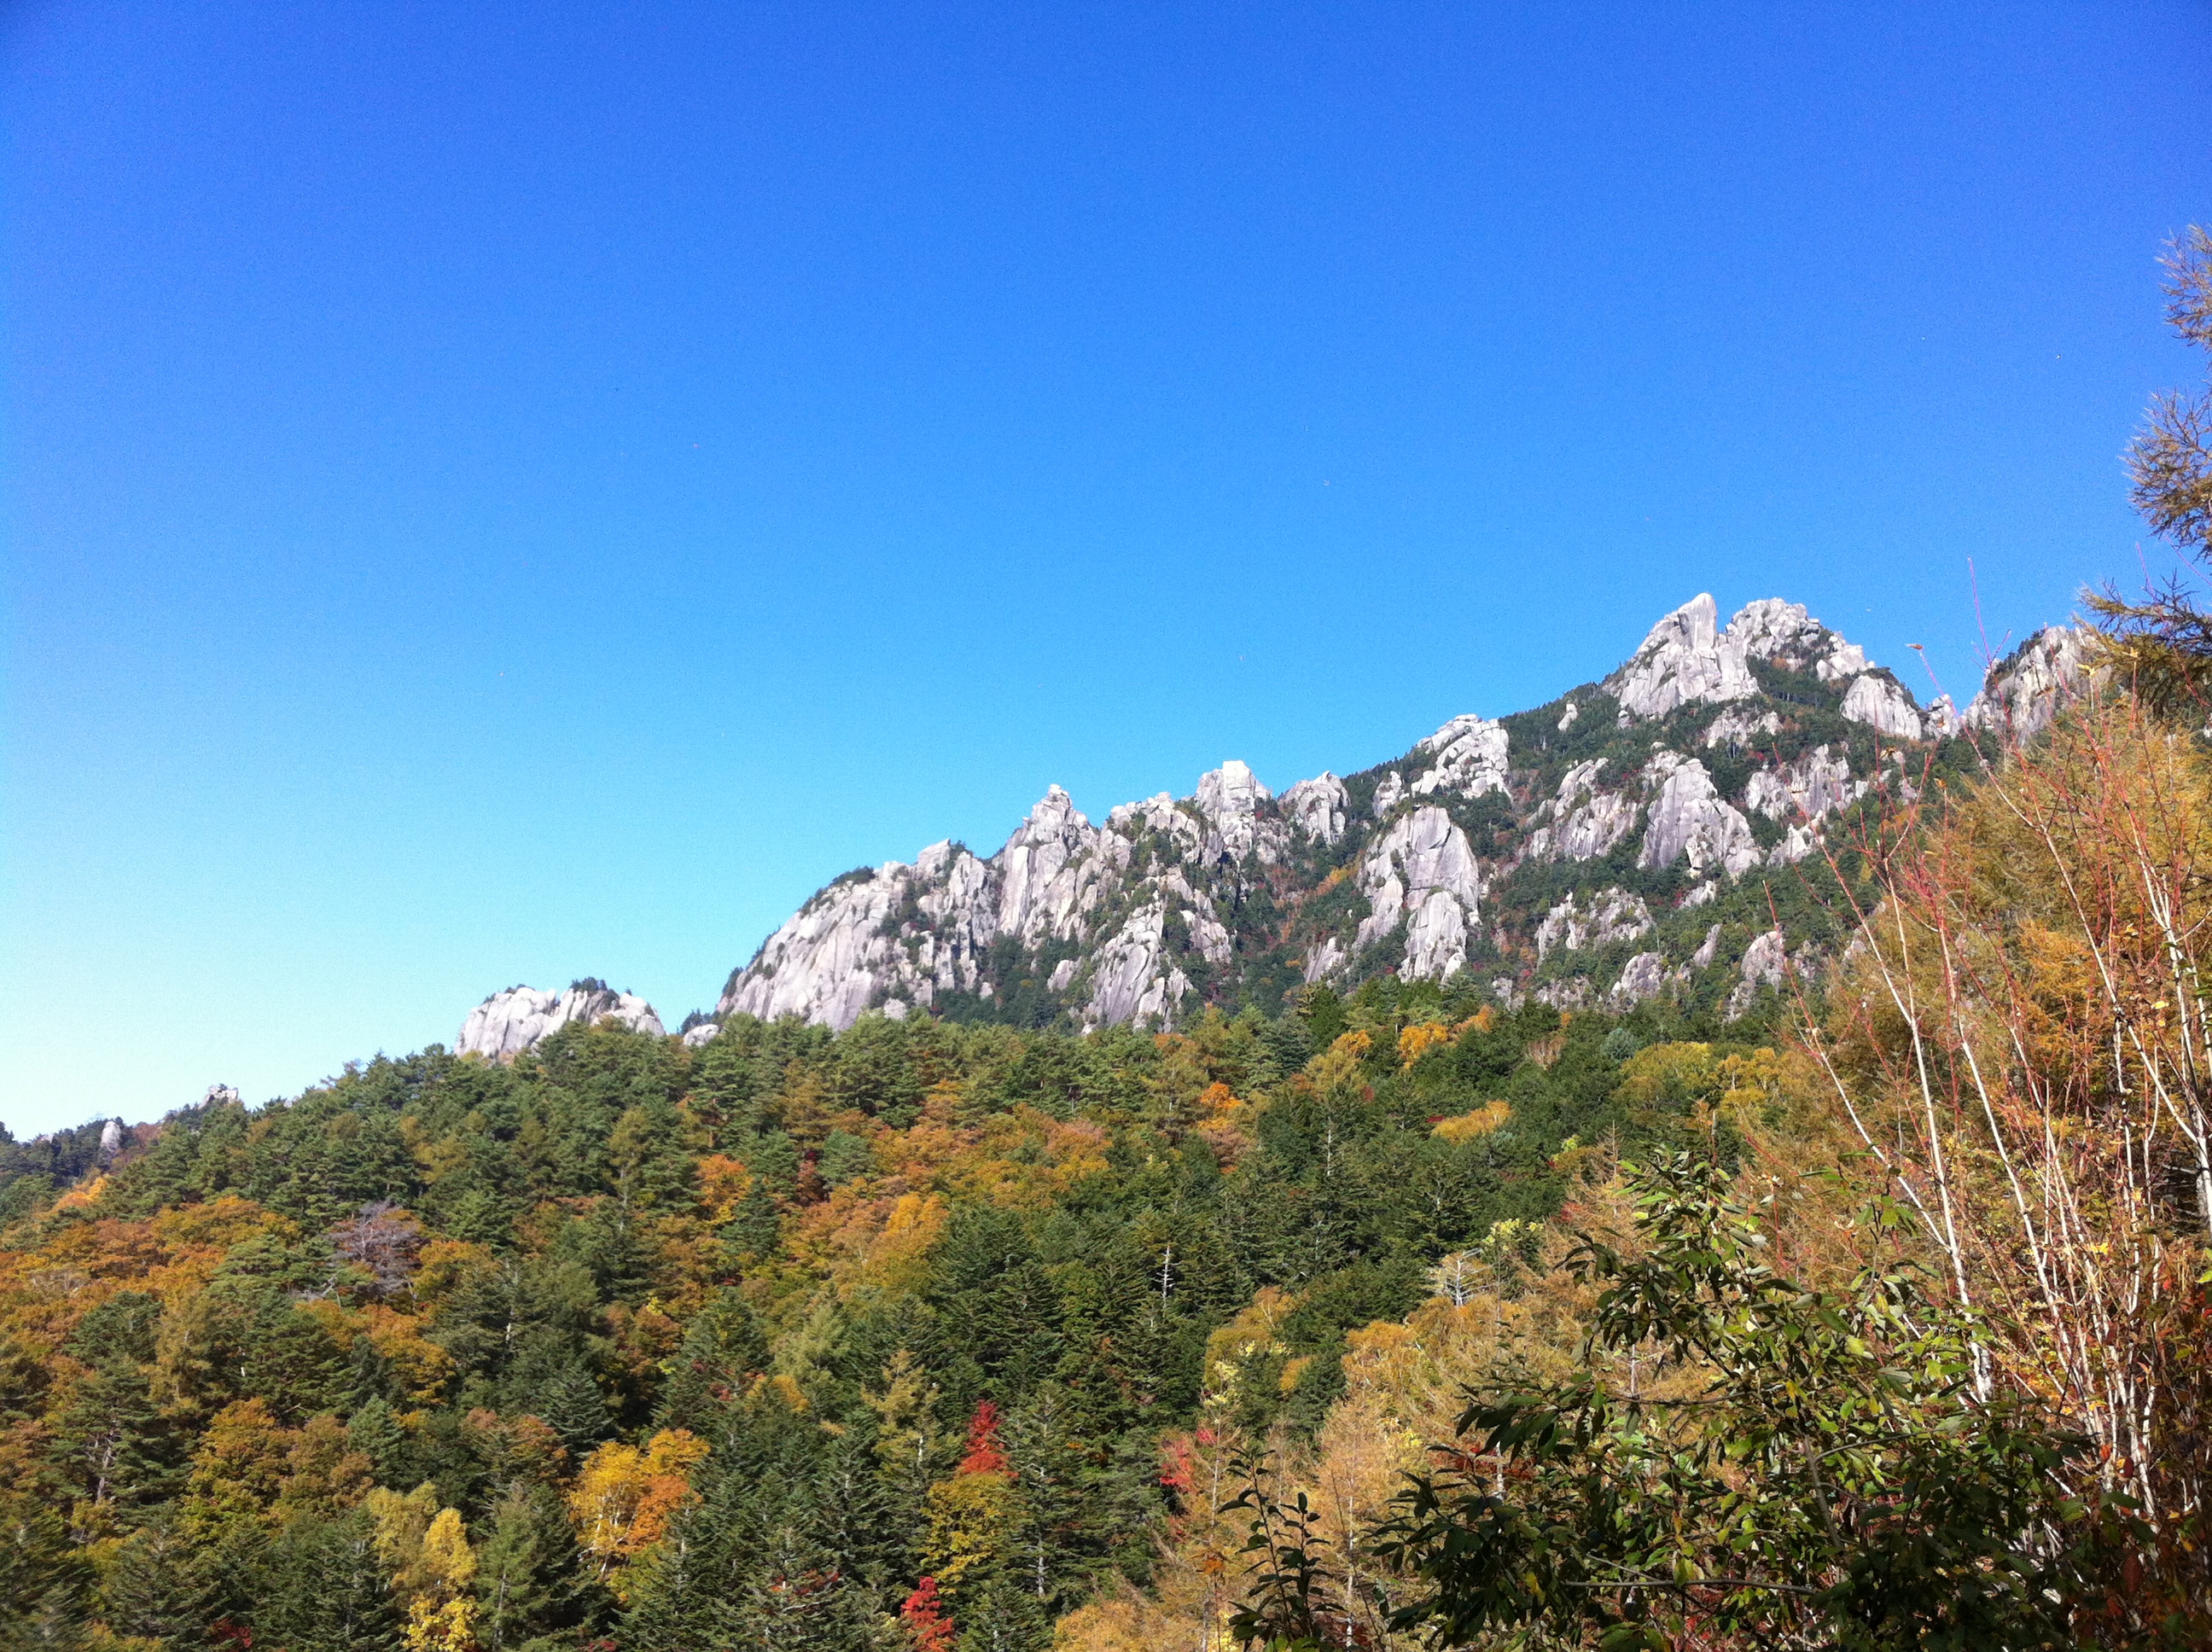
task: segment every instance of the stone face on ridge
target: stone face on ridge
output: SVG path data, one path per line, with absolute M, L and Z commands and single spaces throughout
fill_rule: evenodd
M 1717 606 L 1710 594 L 1701 594 L 1659 621 L 1632 659 L 1604 684 L 1616 697 L 1623 721 L 1662 717 L 1682 705 L 1696 701 L 1728 701 L 1752 697 L 1759 689 L 1748 669 L 1743 640 L 1718 632 Z
M 1233 759 L 1200 777 L 1195 798 L 1197 808 L 1213 829 L 1218 841 L 1218 848 L 1210 841 L 1207 848 L 1213 858 L 1241 861 L 1247 853 L 1256 854 L 1264 865 L 1279 860 L 1286 848 L 1287 832 L 1277 820 L 1261 818 L 1259 807 L 1271 800 L 1271 794 L 1244 762 Z
M 1761 856 L 1747 820 L 1720 797 L 1709 772 L 1698 760 L 1668 751 L 1656 755 L 1645 777 L 1655 793 L 1638 864 L 1648 868 L 1665 868 L 1686 856 L 1693 875 L 1717 866 L 1733 878 L 1758 863 Z
M 1077 1026 L 1170 1025 L 1208 1005 L 1276 1005 L 1301 981 L 1349 990 L 1378 969 L 1410 981 L 1446 981 L 1475 969 L 1515 1001 L 1624 1006 L 1719 969 L 1717 938 L 1769 922 L 1761 879 L 1823 853 L 1835 820 L 1881 783 L 1910 795 L 1897 747 L 1950 732 L 1948 705 L 1922 710 L 1893 678 L 1798 604 L 1771 598 L 1748 603 L 1723 626 L 1713 598 L 1701 594 L 1660 620 L 1626 662 L 1599 683 L 1581 685 L 1536 714 L 1454 717 L 1404 753 L 1343 778 L 1328 771 L 1273 793 L 1245 762 L 1226 760 L 1181 799 L 1165 792 L 1088 817 L 1060 787 L 1050 787 L 994 853 L 980 856 L 951 841 L 842 878 L 817 892 L 731 975 L 713 1016 L 799 1017 L 843 1028 L 866 1013 L 1040 1017 Z M 1966 720 L 2041 715 L 2079 673 L 2078 648 L 2046 632 L 1993 675 Z M 1610 986 L 1588 979 L 1587 952 L 1633 940 L 1644 947 Z M 1878 751 L 1852 722 L 1882 736 Z
M 1774 820 L 1785 822 L 1801 818 L 1816 821 L 1853 803 L 1868 790 L 1867 782 L 1853 779 L 1848 758 L 1825 744 L 1803 755 L 1793 763 L 1758 771 L 1747 786 L 1746 807 Z
M 1787 940 L 1783 932 L 1776 928 L 1759 934 L 1750 943 L 1741 963 L 1741 981 L 1728 1001 L 1724 1013 L 1727 1019 L 1737 1019 L 1753 1005 L 1762 987 L 1781 986 L 1788 966 Z
M 1297 827 L 1324 844 L 1333 844 L 1344 834 L 1348 820 L 1348 796 L 1342 780 L 1327 770 L 1315 778 L 1297 782 L 1285 791 L 1279 801 L 1283 815 Z
M 1628 793 L 1601 790 L 1598 782 L 1604 763 L 1593 760 L 1570 768 L 1553 798 L 1538 811 L 1558 823 L 1538 827 L 1530 838 L 1527 854 L 1530 859 L 1585 860 L 1603 856 L 1632 833 L 1641 806 Z
M 1655 925 L 1648 906 L 1643 899 L 1616 887 L 1598 890 L 1583 907 L 1572 892 L 1549 910 L 1534 932 L 1539 961 L 1555 950 L 1572 951 L 1604 946 L 1620 941 L 1636 938 L 1650 932 Z
M 1870 671 L 1851 680 L 1841 706 L 1842 715 L 1867 724 L 1898 738 L 1917 740 L 1923 738 L 1923 727 L 1921 714 L 1908 695 L 1889 678 Z
M 1805 606 L 1768 598 L 1750 602 L 1732 618 L 1726 635 L 1740 644 L 1747 658 L 1766 660 L 1790 671 L 1809 671 L 1822 682 L 1838 681 L 1867 671 L 1869 664 L 1862 648 L 1848 643 L 1811 617 Z
M 1433 756 L 1436 762 L 1411 784 L 1412 794 L 1424 796 L 1442 791 L 1471 798 L 1490 792 L 1508 793 L 1508 738 L 1503 724 L 1469 715 L 1459 717 L 1417 745 L 1416 751 Z
M 2087 662 L 2087 635 L 2080 625 L 2047 627 L 2035 633 L 2013 655 L 1990 667 L 1982 689 L 1959 720 L 1965 728 L 1980 733 L 2025 742 L 2047 728 L 2065 704 L 2087 687 L 2091 675 Z
M 510 1060 L 562 1026 L 573 1023 L 593 1024 L 605 1018 L 659 1037 L 665 1030 L 652 1005 L 635 995 L 615 992 L 597 981 L 580 981 L 558 993 L 519 986 L 493 994 L 471 1011 L 455 1040 L 455 1054 L 473 1054 L 492 1060 Z
M 1360 884 L 1370 904 L 1370 914 L 1360 923 L 1354 942 L 1355 951 L 1388 936 L 1403 919 L 1409 926 L 1402 975 L 1410 979 L 1443 979 L 1464 963 L 1468 932 L 1478 914 L 1480 877 L 1468 841 L 1444 809 L 1431 805 L 1418 808 L 1398 820 L 1370 849 L 1360 870 Z

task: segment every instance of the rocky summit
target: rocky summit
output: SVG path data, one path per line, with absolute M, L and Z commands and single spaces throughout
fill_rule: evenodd
M 1055 785 L 994 855 L 939 841 L 913 859 L 850 872 L 817 893 L 729 978 L 714 1014 L 686 1036 L 710 1039 L 720 1017 L 795 1016 L 842 1029 L 869 1011 L 1048 1025 L 1171 1024 L 1207 1005 L 1274 1007 L 1303 985 L 1345 987 L 1380 971 L 1429 981 L 1468 974 L 1503 999 L 1622 1007 L 1663 992 L 1705 995 L 1738 1015 L 1836 942 L 1828 851 L 1887 801 L 1910 800 L 1934 774 L 1978 768 L 1998 739 L 2033 735 L 2081 679 L 2081 637 L 2074 629 L 2045 629 L 1996 666 L 1964 714 L 1942 697 L 1924 708 L 1891 672 L 1791 602 L 1755 600 L 1722 625 L 1713 598 L 1701 594 L 1662 619 L 1620 670 L 1533 710 L 1495 720 L 1458 715 L 1399 757 L 1343 777 L 1328 772 L 1273 792 L 1238 760 L 1202 775 L 1192 794 L 1121 804 L 1096 823 Z
M 576 1022 L 588 1025 L 611 1018 L 635 1029 L 660 1036 L 665 1029 L 653 1006 L 635 995 L 615 991 L 599 980 L 584 979 L 557 993 L 520 985 L 492 994 L 468 1015 L 455 1041 L 455 1054 L 477 1054 L 492 1060 L 508 1060 L 531 1048 L 559 1028 Z
M 2046 628 L 1996 665 L 1963 714 L 1942 696 L 1923 707 L 1897 677 L 1794 603 L 1761 598 L 1722 623 L 1713 598 L 1701 594 L 1662 618 L 1619 670 L 1532 710 L 1495 720 L 1460 714 L 1396 758 L 1342 777 L 1328 771 L 1273 792 L 1242 761 L 1225 761 L 1181 799 L 1164 792 L 1090 818 L 1054 785 L 994 855 L 941 841 L 913 859 L 849 872 L 816 894 L 729 977 L 711 1018 L 694 1015 L 682 1036 L 693 1046 L 711 1040 L 727 1017 L 797 1017 L 842 1029 L 868 1012 L 1074 1027 L 1172 1024 L 1209 1006 L 1269 1010 L 1307 985 L 1346 989 L 1377 973 L 1438 982 L 1465 975 L 1501 1000 L 1624 1008 L 1664 993 L 1707 999 L 1724 1015 L 1741 1015 L 1837 943 L 1837 891 L 1829 854 L 1887 805 L 1911 799 L 1933 775 L 1976 769 L 2003 740 L 2033 738 L 2084 678 L 2083 635 L 2075 628 Z M 520 986 L 492 995 L 467 1017 L 456 1050 L 508 1060 L 564 1024 L 608 1018 L 659 1034 L 659 1015 L 644 1000 L 585 979 L 558 993 Z

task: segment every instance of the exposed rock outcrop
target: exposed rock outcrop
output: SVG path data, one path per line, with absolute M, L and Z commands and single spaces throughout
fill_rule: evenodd
M 1789 963 L 1787 938 L 1780 929 L 1763 932 L 1751 941 L 1741 960 L 1740 983 L 1731 993 L 1724 1010 L 1724 1018 L 1731 1021 L 1741 1017 L 1753 1007 L 1761 989 L 1781 986 Z
M 1758 863 L 1761 857 L 1747 818 L 1720 798 L 1711 774 L 1698 760 L 1669 751 L 1656 755 L 1646 772 L 1646 784 L 1655 790 L 1639 864 L 1650 868 L 1664 868 L 1686 857 L 1693 874 L 1715 867 L 1733 878 Z
M 1479 914 L 1479 871 L 1466 836 L 1443 808 L 1432 805 L 1418 808 L 1397 821 L 1370 850 L 1360 871 L 1361 886 L 1370 902 L 1370 914 L 1359 926 L 1354 944 L 1358 949 L 1389 934 L 1402 919 L 1409 923 L 1402 975 L 1411 979 L 1445 979 L 1464 964 L 1468 936 Z
M 1897 738 L 1912 740 L 1922 739 L 1924 732 L 1921 714 L 1909 695 L 1886 674 L 1869 671 L 1851 680 L 1841 706 L 1842 715 L 1867 724 Z
M 1324 844 L 1334 845 L 1345 833 L 1348 818 L 1348 796 L 1342 780 L 1327 770 L 1315 778 L 1297 782 L 1285 791 L 1279 801 L 1281 813 L 1293 826 Z
M 2081 626 L 2045 627 L 1988 671 L 1983 687 L 1960 719 L 1963 726 L 1976 732 L 2017 741 L 2027 741 L 2047 728 L 2061 709 L 2087 686 L 2090 676 L 2087 656 L 2088 635 Z
M 455 1054 L 474 1054 L 493 1060 L 510 1060 L 562 1027 L 574 1023 L 590 1025 L 606 1018 L 654 1036 L 664 1036 L 663 1026 L 650 1004 L 634 995 L 613 991 L 599 981 L 581 980 L 558 993 L 519 986 L 492 994 L 468 1015 L 455 1041 Z
M 1809 616 L 1807 607 L 1773 598 L 1750 602 L 1732 618 L 1726 635 L 1741 646 L 1747 658 L 1769 661 L 1788 671 L 1809 671 L 1822 682 L 1838 682 L 1868 670 L 1869 663 L 1862 649 L 1845 641 Z
M 1801 819 L 1817 821 L 1852 804 L 1868 790 L 1867 782 L 1854 779 L 1847 756 L 1824 743 L 1788 765 L 1758 771 L 1747 785 L 1745 799 L 1747 808 L 1778 821 Z
M 1701 594 L 1659 621 L 1633 657 L 1603 685 L 1617 697 L 1621 721 L 1662 717 L 1682 705 L 1697 701 L 1727 701 L 1749 698 L 1759 691 L 1748 668 L 1742 639 L 1719 632 L 1716 604 L 1709 594 Z
M 1566 773 L 1554 798 L 1539 809 L 1538 817 L 1558 823 L 1538 827 L 1530 835 L 1527 857 L 1540 861 L 1549 859 L 1584 860 L 1605 855 L 1632 833 L 1641 809 L 1638 801 L 1626 791 L 1601 790 L 1599 778 L 1604 766 L 1601 761 L 1591 760 L 1575 766 Z
M 1442 791 L 1470 799 L 1488 792 L 1508 792 L 1508 736 L 1502 723 L 1462 715 L 1418 744 L 1415 752 L 1432 756 L 1435 762 L 1412 783 L 1412 794 L 1424 796 Z
M 988 858 L 951 842 L 842 878 L 812 897 L 729 978 L 713 1017 L 797 1016 L 843 1028 L 865 1013 L 992 1016 L 1018 994 L 1024 1011 L 1082 1026 L 1177 1022 L 1208 1005 L 1274 1004 L 1297 979 L 1348 991 L 1376 969 L 1423 981 L 1517 969 L 1531 983 L 1541 960 L 1635 940 L 1645 949 L 1614 982 L 1501 987 L 1509 1002 L 1531 989 L 1549 1002 L 1631 1004 L 1717 963 L 1714 919 L 1739 934 L 1758 897 L 1754 877 L 1822 853 L 1828 823 L 1881 782 L 1909 797 L 1911 745 L 1951 729 L 1948 702 L 1922 710 L 1897 681 L 1796 603 L 1749 602 L 1723 627 L 1711 597 L 1698 596 L 1661 620 L 1618 671 L 1575 689 L 1540 718 L 1456 716 L 1401 755 L 1343 779 L 1328 771 L 1273 794 L 1245 762 L 1225 761 L 1180 799 L 1166 792 L 1109 809 L 1097 824 L 1054 786 Z M 2079 660 L 2063 634 L 2044 633 L 1992 677 L 1968 720 L 2039 718 Z M 1884 755 L 1837 734 L 1838 713 L 1881 732 Z
M 1650 932 L 1655 923 L 1646 902 L 1615 886 L 1598 890 L 1583 904 L 1572 892 L 1551 908 L 1534 932 L 1540 961 L 1554 951 L 1578 951 L 1636 938 Z
M 1658 995 L 1674 979 L 1666 969 L 1664 955 L 1652 951 L 1633 956 L 1624 967 L 1621 975 L 1607 995 L 1609 1003 L 1617 1009 L 1626 1009 Z

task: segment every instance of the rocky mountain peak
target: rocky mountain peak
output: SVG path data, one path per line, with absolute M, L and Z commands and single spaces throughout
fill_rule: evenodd
M 456 1054 L 476 1054 L 490 1060 L 510 1060 L 562 1026 L 576 1023 L 590 1025 L 605 1018 L 658 1037 L 665 1031 L 652 1006 L 640 997 L 612 990 L 597 980 L 585 978 L 557 994 L 520 985 L 493 994 L 470 1013 L 455 1040 Z
M 1203 1005 L 1276 1005 L 1302 981 L 1349 989 L 1376 972 L 1440 982 L 1474 972 L 1504 1000 L 1629 1005 L 1662 993 L 1714 992 L 1738 1010 L 1774 987 L 1772 907 L 1786 896 L 1800 910 L 1834 830 L 1857 809 L 1907 797 L 1929 765 L 1968 773 L 1983 756 L 1954 733 L 2040 728 L 2082 676 L 2082 641 L 2072 629 L 2040 632 L 1995 670 L 1963 720 L 1943 701 L 1923 711 L 1893 676 L 1798 604 L 1770 597 L 1748 603 L 1723 626 L 1712 596 L 1703 593 L 1659 620 L 1632 657 L 1601 683 L 1572 689 L 1537 716 L 1455 715 L 1403 753 L 1341 777 L 1328 770 L 1273 793 L 1244 761 L 1224 761 L 1181 799 L 1165 791 L 1089 817 L 1053 785 L 988 859 L 942 840 L 914 858 L 847 874 L 816 893 L 729 978 L 712 1017 L 687 1029 L 686 1042 L 707 1042 L 732 1016 L 796 1016 L 841 1028 L 871 1012 L 1091 1025 L 1171 1023 Z M 602 1005 L 517 987 L 471 1014 L 460 1046 L 504 1059 L 570 1019 L 616 1012 L 647 1026 L 651 1007 L 617 994 Z M 1790 957 L 1809 944 L 1792 930 Z
M 1709 593 L 1701 593 L 1658 621 L 1636 653 L 1603 686 L 1616 696 L 1622 722 L 1663 717 L 1683 705 L 1700 701 L 1723 702 L 1747 698 L 1758 692 L 1758 685 L 1747 669 L 1746 647 L 1741 637 L 1719 631 L 1716 601 Z
M 1732 618 L 1725 634 L 1740 644 L 1747 658 L 1770 661 L 1789 671 L 1809 671 L 1823 682 L 1838 681 L 1867 671 L 1870 665 L 1862 649 L 1849 643 L 1811 616 L 1806 606 L 1776 598 L 1761 598 L 1749 603 Z
M 2047 728 L 2068 700 L 2082 691 L 2093 676 L 2088 663 L 2088 633 L 2079 625 L 2046 627 L 2034 633 L 2013 653 L 1989 667 L 1982 689 L 1959 720 L 1964 728 L 1997 737 L 2027 741 Z

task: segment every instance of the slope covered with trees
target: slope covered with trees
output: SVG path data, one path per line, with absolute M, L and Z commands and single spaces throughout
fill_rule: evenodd
M 1060 1036 L 868 1017 L 842 1035 L 793 1022 L 734 1023 L 700 1048 L 610 1025 L 567 1028 L 509 1066 L 431 1052 L 359 1068 L 289 1102 L 195 1109 L 10 1228 L 0 1262 L 7 1610 L 49 1640 L 79 1632 L 152 1645 L 510 1646 L 607 1640 L 623 1647 L 1044 1645 L 1054 1622 L 1112 1581 L 1147 1579 L 1164 1521 L 1188 1505 L 1172 1454 L 1198 1427 L 1311 1434 L 1342 1395 L 1349 1339 L 1419 1307 L 1444 1257 L 1526 1246 L 1559 1203 L 1579 1142 L 1686 1140 L 1686 1107 L 1623 1091 L 1638 1050 L 1680 1032 L 1653 1007 L 1622 1023 L 1380 981 L 1346 1002 L 1322 989 L 1278 1019 L 1207 1017 L 1184 1034 Z

